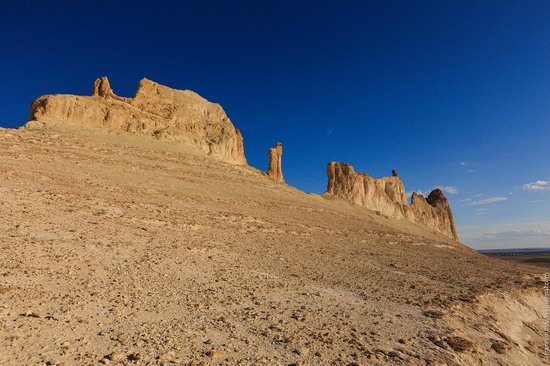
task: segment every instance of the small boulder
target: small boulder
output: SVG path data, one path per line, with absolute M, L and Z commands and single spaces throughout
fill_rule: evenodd
M 474 346 L 472 342 L 464 338 L 457 336 L 453 336 L 446 338 L 446 342 L 454 351 L 459 352 L 469 351 L 473 349 Z

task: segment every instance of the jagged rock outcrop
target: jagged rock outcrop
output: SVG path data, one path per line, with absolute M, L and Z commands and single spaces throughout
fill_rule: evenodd
M 433 190 L 426 200 L 422 195 L 413 193 L 410 206 L 407 203 L 405 189 L 403 183 L 394 169 L 390 177 L 375 178 L 363 173 L 356 173 L 354 169 L 350 164 L 335 162 L 330 162 L 327 166 L 328 183 L 327 194 L 337 196 L 359 205 L 378 212 L 391 218 L 398 219 L 404 218 L 416 223 L 425 225 L 457 241 L 458 239 L 451 211 L 447 200 L 442 191 L 438 189 Z
M 283 183 L 284 179 L 282 171 L 282 143 L 278 142 L 275 147 L 269 149 L 268 153 L 269 155 L 268 171 L 267 172 L 268 176 L 274 181 Z
M 392 218 L 402 218 L 404 210 L 402 206 L 406 206 L 406 196 L 403 184 L 399 178 L 394 176 L 376 179 L 365 174 L 356 173 L 354 169 L 350 164 L 335 162 L 330 162 L 327 166 L 328 184 L 327 189 L 327 193 L 346 199 L 362 206 L 381 213 Z
M 230 163 L 239 164 L 246 164 L 242 136 L 239 130 L 235 128 L 220 105 L 208 101 L 190 90 L 177 90 L 159 84 L 147 79 L 141 80 L 134 97 L 128 98 L 120 97 L 114 94 L 106 77 L 95 80 L 91 96 L 59 95 L 44 95 L 35 100 L 31 106 L 28 128 L 36 128 L 37 124 L 66 124 L 91 127 L 154 136 L 160 139 L 180 142 L 195 146 L 208 154 Z
M 427 198 L 420 194 L 413 193 L 411 197 L 411 208 L 414 215 L 413 221 L 421 223 L 458 241 L 458 236 L 456 230 L 452 213 L 447 199 L 440 189 L 434 189 Z
M 107 78 L 108 77 L 102 77 L 95 80 L 92 91 L 92 96 L 96 96 L 104 98 L 111 97 L 116 97 L 113 91 L 110 86 L 110 84 Z

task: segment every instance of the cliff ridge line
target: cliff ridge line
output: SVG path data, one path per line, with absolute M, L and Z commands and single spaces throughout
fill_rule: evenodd
M 92 127 L 101 129 L 153 136 L 160 139 L 179 142 L 195 146 L 207 154 L 229 163 L 245 165 L 246 161 L 244 153 L 243 138 L 239 130 L 235 128 L 220 105 L 209 101 L 189 90 L 178 90 L 167 87 L 145 78 L 141 80 L 135 94 L 131 99 L 118 96 L 113 92 L 107 77 L 101 77 L 94 82 L 91 96 L 84 96 L 57 94 L 41 96 L 31 103 L 29 122 L 25 125 L 29 128 L 37 127 L 37 123 L 46 124 L 61 124 Z
M 338 162 L 329 162 L 327 166 L 328 183 L 327 188 L 327 194 L 336 196 L 372 210 L 377 211 L 393 219 L 404 219 L 424 225 L 453 239 L 458 240 L 457 234 L 451 210 L 447 199 L 440 189 L 434 189 L 426 199 L 420 194 L 412 193 L 411 204 L 407 203 L 405 187 L 394 169 L 391 176 L 379 178 L 374 178 L 365 173 L 357 173 L 350 164 Z

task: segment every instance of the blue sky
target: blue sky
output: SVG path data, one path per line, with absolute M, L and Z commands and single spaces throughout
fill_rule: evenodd
M 143 76 L 172 87 L 193 90 L 212 101 L 219 102 L 244 135 L 246 154 L 251 165 L 264 169 L 267 165 L 267 148 L 280 140 L 284 145 L 283 169 L 287 182 L 307 192 L 323 192 L 326 185 L 325 165 L 331 160 L 344 161 L 375 177 L 387 175 L 396 167 L 408 191 L 426 191 L 438 185 L 446 188 L 463 241 L 477 248 L 550 246 L 550 1 L 470 1 L 320 2 L 271 1 L 85 2 L 7 0 L 0 13 L 0 127 L 14 127 L 26 122 L 30 102 L 39 95 L 53 93 L 89 94 L 94 78 L 106 75 L 117 94 L 130 97 Z

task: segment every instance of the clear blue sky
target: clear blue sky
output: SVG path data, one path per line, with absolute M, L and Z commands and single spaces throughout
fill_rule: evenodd
M 246 154 L 251 166 L 266 168 L 268 147 L 280 140 L 284 145 L 283 171 L 289 183 L 307 192 L 323 192 L 326 184 L 325 165 L 330 160 L 344 161 L 376 177 L 389 174 L 396 167 L 409 191 L 426 191 L 439 184 L 447 189 L 462 240 L 476 247 L 550 246 L 550 1 L 419 1 L 335 2 L 257 1 L 91 2 L 3 0 L 0 13 L 0 127 L 16 127 L 26 121 L 30 102 L 39 95 L 53 93 L 89 94 L 94 78 L 107 74 L 117 94 L 131 97 L 142 76 L 175 88 L 194 90 L 211 101 L 219 102 L 245 137 Z

